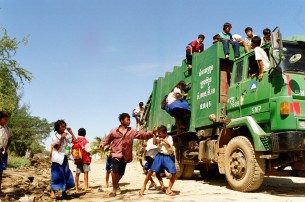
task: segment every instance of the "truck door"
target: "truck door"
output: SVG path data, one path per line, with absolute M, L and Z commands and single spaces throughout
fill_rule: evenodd
M 266 117 L 261 117 L 262 113 L 264 113 L 269 117 L 269 107 L 270 87 L 269 83 L 268 72 L 265 72 L 262 80 L 258 82 L 257 75 L 253 77 L 250 76 L 258 72 L 258 65 L 255 59 L 255 55 L 252 51 L 245 59 L 244 69 L 244 73 L 242 81 L 240 83 L 240 90 L 239 92 L 241 112 L 241 116 L 252 116 L 256 117 L 256 120 L 259 121 L 259 119 L 266 119 Z
M 243 59 L 239 59 L 233 68 L 232 76 L 230 84 L 230 89 L 228 94 L 227 105 L 228 118 L 230 119 L 233 118 L 237 118 L 241 116 L 240 111 L 240 91 L 241 83 L 244 73 L 244 63 Z

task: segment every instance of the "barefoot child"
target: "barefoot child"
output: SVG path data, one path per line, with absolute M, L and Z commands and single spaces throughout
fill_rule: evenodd
M 13 136 L 11 129 L 6 125 L 8 121 L 8 113 L 1 111 L 0 112 L 0 196 L 6 195 L 2 192 L 1 186 L 3 170 L 5 170 L 7 165 L 8 155 L 8 150 L 11 140 L 12 134 Z
M 146 151 L 145 158 L 146 162 L 144 166 L 145 172 L 147 174 L 149 170 L 150 170 L 155 157 L 158 152 L 158 146 L 153 144 L 153 138 L 150 138 L 146 143 Z M 164 188 L 164 186 L 162 178 L 160 175 L 160 173 L 156 173 L 156 176 L 160 184 L 159 190 L 163 190 Z M 152 177 L 151 176 L 149 180 L 151 181 L 149 188 L 152 188 L 157 186 Z M 163 174 L 163 171 L 162 172 Z
M 78 193 L 79 189 L 79 179 L 80 173 L 84 173 L 84 179 L 85 189 L 86 191 L 90 191 L 90 189 L 88 183 L 88 175 L 89 175 L 91 159 L 90 154 L 91 149 L 89 143 L 89 141 L 85 138 L 86 134 L 86 130 L 84 128 L 80 128 L 78 131 L 78 134 L 77 143 L 80 144 L 83 150 L 82 151 L 82 162 L 76 166 L 76 174 L 75 178 L 76 190 Z
M 66 128 L 67 123 L 63 120 L 59 120 L 55 122 L 54 129 L 56 133 L 52 136 L 51 143 L 53 146 L 52 156 L 51 175 L 51 198 L 55 198 L 54 190 L 62 190 L 62 198 L 69 199 L 67 198 L 71 198 L 66 194 L 66 190 L 73 188 L 75 186 L 73 176 L 71 170 L 69 169 L 68 158 L 65 154 L 65 147 L 70 143 L 74 142 L 76 139 L 73 133 L 71 128 Z M 68 133 L 64 131 L 67 129 Z
M 112 130 L 111 131 L 104 141 L 100 143 L 99 147 L 101 148 L 111 143 L 112 153 L 111 162 L 112 160 L 112 169 L 111 173 L 112 177 L 113 189 L 109 196 L 115 197 L 119 186 L 119 182 L 123 176 L 125 172 L 126 164 L 132 161 L 132 153 L 133 143 L 134 139 L 148 139 L 152 137 L 153 133 L 157 133 L 155 128 L 153 132 L 151 131 L 148 132 L 138 131 L 129 127 L 130 123 L 130 115 L 127 113 L 123 113 L 119 115 L 120 125 Z
M 153 140 L 154 144 L 158 145 L 158 153 L 155 157 L 150 170 L 147 175 L 144 181 L 144 182 L 143 186 L 138 194 L 143 197 L 146 186 L 153 172 L 161 172 L 164 168 L 168 172 L 172 174 L 171 178 L 170 179 L 168 187 L 166 190 L 166 194 L 170 196 L 175 196 L 176 194 L 172 191 L 172 187 L 176 179 L 176 170 L 174 161 L 173 150 L 173 140 L 171 136 L 167 135 L 167 128 L 163 125 L 162 125 L 158 127 L 158 132 L 159 136 L 158 139 L 154 133 L 153 138 Z

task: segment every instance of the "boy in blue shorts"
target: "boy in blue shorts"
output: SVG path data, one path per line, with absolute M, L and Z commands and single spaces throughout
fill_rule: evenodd
M 107 187 L 108 189 L 109 185 L 109 178 L 111 170 L 111 163 L 112 165 L 111 156 L 111 152 L 112 152 L 110 147 L 106 148 L 105 147 L 106 159 L 106 182 L 105 187 Z
M 143 197 L 146 186 L 153 173 L 154 172 L 159 173 L 166 169 L 168 173 L 171 173 L 172 175 L 170 179 L 168 187 L 166 190 L 166 194 L 170 196 L 175 196 L 176 194 L 172 191 L 172 187 L 176 179 L 176 173 L 175 160 L 173 154 L 173 141 L 172 137 L 167 134 L 167 128 L 163 125 L 162 125 L 158 127 L 158 135 L 159 133 L 158 139 L 154 133 L 153 138 L 153 143 L 158 146 L 158 153 L 155 157 L 153 161 L 152 165 L 144 181 L 144 182 L 143 186 L 138 194 Z

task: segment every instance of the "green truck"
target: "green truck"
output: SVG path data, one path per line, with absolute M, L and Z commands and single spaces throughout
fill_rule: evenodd
M 168 72 L 163 76 L 154 81 L 151 95 L 147 101 L 141 127 L 145 130 L 149 130 L 158 125 L 165 125 L 174 140 L 177 174 L 178 178 L 188 179 L 192 177 L 195 169 L 200 171 L 201 176 L 210 176 L 216 174 L 224 174 L 229 184 L 232 189 L 245 192 L 257 190 L 261 185 L 265 175 L 286 176 L 304 176 L 305 170 L 305 36 L 295 36 L 283 41 L 279 29 L 275 29 L 271 35 L 272 42 L 261 47 L 266 51 L 270 61 L 270 70 L 265 72 L 262 80 L 258 81 L 257 77 L 251 77 L 251 71 L 258 68 L 253 49 L 248 53 L 244 53 L 244 49 L 240 46 L 241 56 L 235 61 L 232 46 L 230 53 L 230 59 L 225 59 L 222 43 L 217 42 L 203 52 L 193 55 L 193 68 L 189 71 L 184 61 L 181 66 L 175 66 L 172 72 Z M 189 94 L 186 99 L 190 106 L 191 112 L 190 118 L 184 122 L 188 126 L 187 130 L 177 129 L 174 118 L 160 107 L 163 99 L 175 86 L 181 79 L 188 84 L 184 91 Z

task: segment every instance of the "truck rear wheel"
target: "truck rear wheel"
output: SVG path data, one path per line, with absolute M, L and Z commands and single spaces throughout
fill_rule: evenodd
M 184 171 L 184 166 L 186 165 L 176 162 L 178 161 L 175 162 L 176 170 L 177 179 L 180 179 L 181 178 Z
M 182 175 L 182 179 L 189 179 L 193 176 L 195 165 L 191 165 L 185 164 L 184 166 L 184 170 Z
M 265 173 L 265 160 L 259 158 L 259 154 L 255 152 L 253 147 L 249 139 L 243 136 L 237 136 L 231 140 L 228 144 L 224 155 L 225 173 L 226 178 L 232 189 L 244 192 L 257 190 L 261 185 L 263 181 Z

